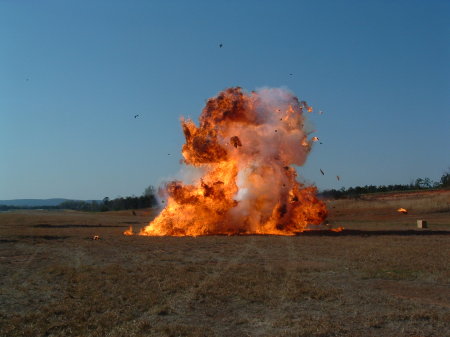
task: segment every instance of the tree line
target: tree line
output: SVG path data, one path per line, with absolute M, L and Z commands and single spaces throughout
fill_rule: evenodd
M 395 192 L 416 190 L 439 189 L 450 189 L 450 169 L 442 175 L 439 181 L 433 181 L 429 178 L 418 178 L 409 184 L 382 185 L 378 186 L 372 185 L 359 186 L 346 188 L 342 188 L 338 190 L 334 189 L 325 190 L 320 193 L 321 197 L 337 199 L 342 198 L 356 198 L 363 194 L 386 192 Z
M 97 212 L 114 211 L 132 209 L 152 208 L 158 204 L 155 194 L 154 186 L 148 186 L 145 190 L 142 196 L 119 197 L 114 199 L 110 199 L 107 197 L 100 201 L 67 200 L 56 206 L 20 206 L 0 205 L 0 211 L 5 211 L 15 209 L 44 209 L 48 210 L 63 209 L 68 209 L 80 211 L 90 211 Z
M 107 196 L 101 201 L 94 201 L 88 202 L 84 201 L 72 200 L 65 201 L 58 206 L 61 209 L 68 209 L 82 211 L 92 211 L 97 212 L 114 211 L 132 209 L 137 209 L 148 208 L 153 207 L 157 205 L 157 201 L 155 196 L 153 195 L 148 196 L 144 195 L 139 197 L 121 197 L 110 200 Z

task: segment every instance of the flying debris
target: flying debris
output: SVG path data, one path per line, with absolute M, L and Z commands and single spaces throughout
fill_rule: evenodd
M 323 114 L 323 111 L 320 110 L 318 113 L 321 115 Z
M 397 208 L 397 212 L 404 214 L 408 214 L 408 211 L 407 210 L 403 208 L 399 208 L 398 210 Z
M 230 143 L 236 148 L 242 146 L 242 144 L 239 138 L 240 137 L 234 136 L 230 138 Z
M 139 114 L 135 114 L 137 115 L 134 115 L 135 120 L 138 116 L 139 118 Z
M 338 174 L 336 177 L 339 182 L 340 180 L 340 176 Z
M 313 110 L 313 108 L 307 104 L 307 102 L 302 100 L 301 102 L 300 100 L 300 106 L 302 109 L 306 109 L 308 112 L 312 112 Z
M 319 141 L 319 138 L 318 137 L 314 137 L 313 136 L 312 141 L 315 142 Z
M 320 171 L 323 176 L 324 174 L 324 172 L 321 168 Z
M 219 45 L 219 48 L 222 48 L 223 46 L 223 44 L 221 42 Z
M 292 76 L 294 74 L 291 73 L 288 75 Z

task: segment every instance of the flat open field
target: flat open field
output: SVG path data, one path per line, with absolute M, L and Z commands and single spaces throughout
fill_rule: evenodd
M 329 202 L 331 224 L 349 229 L 339 233 L 309 232 L 293 237 L 265 236 L 215 236 L 191 238 L 122 236 L 122 232 L 131 224 L 137 229 L 147 223 L 154 215 L 151 211 L 94 213 L 59 211 L 21 211 L 0 213 L 0 336 L 365 336 L 450 336 L 450 192 L 425 195 L 383 195 L 367 197 L 360 200 L 338 200 Z M 416 219 L 427 219 L 430 226 L 429 230 L 417 230 Z M 410 212 L 405 216 L 394 211 L 401 206 Z M 97 234 L 102 239 L 95 241 L 90 239 Z

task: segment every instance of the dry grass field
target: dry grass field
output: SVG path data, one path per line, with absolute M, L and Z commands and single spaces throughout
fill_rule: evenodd
M 131 224 L 137 229 L 144 225 L 155 215 L 151 211 L 92 213 L 61 211 L 17 211 L 0 214 L 0 336 L 334 336 L 450 336 L 450 192 L 436 194 L 380 195 L 353 200 L 328 201 L 331 225 L 346 227 L 343 232 L 307 232 L 294 237 L 264 236 L 154 237 L 124 236 L 120 234 Z M 430 226 L 429 230 L 417 230 L 416 219 L 427 219 Z M 398 207 L 407 208 L 410 212 L 406 215 L 395 212 Z M 99 235 L 101 240 L 92 240 L 93 235 Z

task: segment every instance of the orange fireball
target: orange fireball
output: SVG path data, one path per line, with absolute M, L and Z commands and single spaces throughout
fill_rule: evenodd
M 311 148 L 307 140 L 310 132 L 304 129 L 305 122 L 302 108 L 309 108 L 306 102 L 298 100 L 293 94 L 281 89 L 266 89 L 256 92 L 246 93 L 240 87 L 227 89 L 208 101 L 201 114 L 199 127 L 191 120 L 181 120 L 182 127 L 186 141 L 182 149 L 185 164 L 198 168 L 204 176 L 190 185 L 178 180 L 167 183 L 161 191 L 163 199 L 167 200 L 166 206 L 156 218 L 146 227 L 141 230 L 140 235 L 159 236 L 192 236 L 218 234 L 263 234 L 292 235 L 305 230 L 313 225 L 320 225 L 327 216 L 326 205 L 316 197 L 317 189 L 313 186 L 307 186 L 295 180 L 297 175 L 294 165 L 298 166 L 303 165 Z

